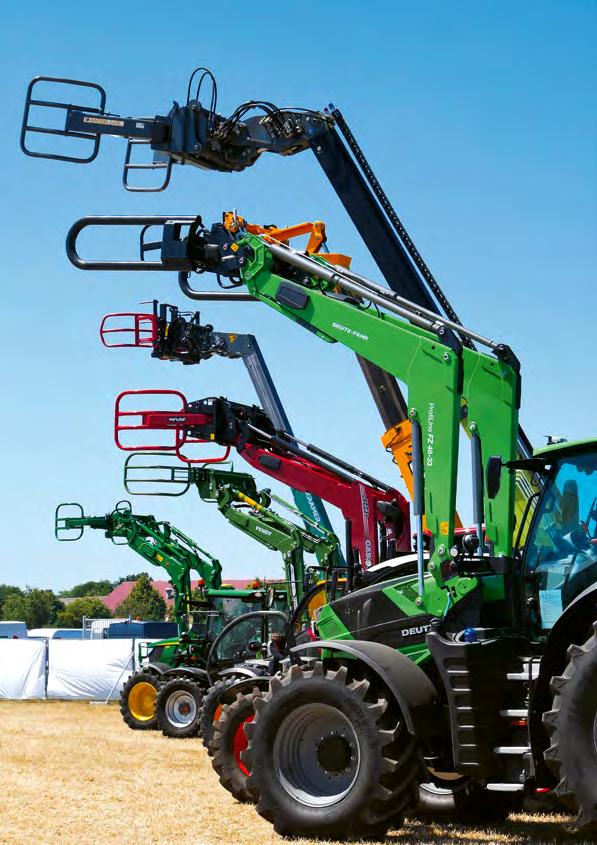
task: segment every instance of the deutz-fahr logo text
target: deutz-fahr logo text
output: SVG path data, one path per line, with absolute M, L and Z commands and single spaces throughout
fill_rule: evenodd
M 403 638 L 424 634 L 428 633 L 431 629 L 431 625 L 424 625 L 403 629 L 401 633 Z
M 362 340 L 367 341 L 369 340 L 369 336 L 362 333 L 356 330 L 336 322 L 332 322 L 332 327 Z

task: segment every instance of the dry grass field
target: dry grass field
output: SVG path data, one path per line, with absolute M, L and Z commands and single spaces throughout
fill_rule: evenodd
M 258 845 L 283 842 L 250 806 L 239 805 L 219 785 L 200 740 L 170 741 L 157 732 L 134 732 L 124 726 L 116 706 L 95 706 L 80 702 L 0 702 L 0 844 L 5 845 L 72 845 L 118 845 L 132 842 L 147 845 Z M 516 815 L 498 829 L 457 828 L 411 822 L 387 836 L 388 845 L 445 845 L 472 841 L 481 845 L 529 843 L 579 843 L 584 841 L 567 830 L 568 817 Z

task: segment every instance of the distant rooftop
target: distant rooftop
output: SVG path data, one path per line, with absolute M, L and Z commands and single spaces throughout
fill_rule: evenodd
M 101 600 L 108 608 L 112 612 L 128 597 L 136 582 L 134 581 L 125 581 L 120 584 L 105 596 L 101 597 Z M 173 604 L 173 588 L 169 581 L 163 580 L 152 580 L 151 584 L 160 594 L 169 606 Z M 230 586 L 236 589 L 244 589 L 254 582 L 255 578 L 243 579 L 233 579 L 223 578 L 222 583 L 227 586 Z M 199 580 L 191 581 L 193 590 L 198 587 Z

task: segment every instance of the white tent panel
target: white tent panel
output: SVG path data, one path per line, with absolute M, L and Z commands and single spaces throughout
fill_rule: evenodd
M 82 699 L 97 700 L 118 699 L 121 687 L 132 672 L 134 660 L 132 640 L 91 640 L 75 641 L 53 639 L 49 641 L 47 697 L 57 699 Z
M 46 647 L 45 641 L 40 641 L 21 639 L 12 639 L 8 640 L 0 639 L 0 698 L 9 699 L 45 699 Z

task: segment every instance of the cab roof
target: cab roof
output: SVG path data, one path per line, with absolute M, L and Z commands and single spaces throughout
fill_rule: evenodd
M 597 450 L 597 440 L 592 438 L 573 441 L 558 443 L 546 446 L 542 448 L 533 450 L 534 457 L 543 458 L 552 458 L 556 460 L 564 458 L 571 453 L 585 452 L 592 450 Z

